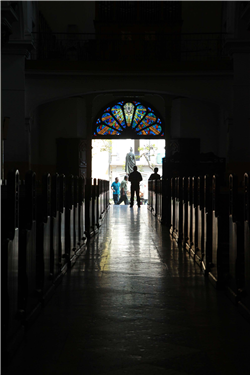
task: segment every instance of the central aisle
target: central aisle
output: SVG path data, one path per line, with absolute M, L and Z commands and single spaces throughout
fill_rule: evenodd
M 185 375 L 189 374 L 206 375 L 249 375 L 248 363 L 250 326 L 239 314 L 237 310 L 222 292 L 218 292 L 207 281 L 185 251 L 179 249 L 170 241 L 167 229 L 159 223 L 148 211 L 146 206 L 131 208 L 122 205 L 111 207 L 98 234 L 91 241 L 86 252 L 80 257 L 72 269 L 64 278 L 51 300 L 28 333 L 26 342 L 21 347 L 9 369 L 8 374 L 27 375 L 85 375 L 99 374 L 122 375 L 153 375 Z

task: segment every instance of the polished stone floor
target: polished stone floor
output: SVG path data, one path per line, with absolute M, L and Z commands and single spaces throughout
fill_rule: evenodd
M 159 224 L 143 205 L 140 210 L 123 206 L 112 206 L 103 223 L 100 233 L 93 238 L 87 249 L 64 279 L 49 303 L 30 329 L 25 340 L 6 373 L 13 375 L 93 375 L 97 374 L 124 375 L 158 374 L 177 375 L 250 375 L 250 326 L 239 313 L 222 291 L 216 291 L 204 277 L 185 251 L 179 249 L 170 241 L 167 229 Z

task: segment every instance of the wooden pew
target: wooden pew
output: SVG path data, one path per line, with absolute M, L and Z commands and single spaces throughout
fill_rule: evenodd
M 229 266 L 229 241 L 228 200 L 228 191 L 225 187 L 221 187 L 219 182 L 219 178 L 214 175 L 212 179 L 212 258 L 208 275 L 211 282 L 217 288 L 224 288 Z
M 79 230 L 80 244 L 81 246 L 86 243 L 87 238 L 86 235 L 85 216 L 85 178 L 81 178 L 80 176 L 79 181 L 79 206 L 80 204 L 79 211 Z
M 20 282 L 23 290 L 22 301 L 22 308 L 24 312 L 25 325 L 30 324 L 41 309 L 41 301 L 39 301 L 39 295 L 37 292 L 37 275 L 36 273 L 37 269 L 36 265 L 37 259 L 36 247 L 37 235 L 37 199 L 36 178 L 36 174 L 31 171 L 25 174 L 25 185 L 23 186 L 24 194 L 22 201 L 20 204 L 20 221 L 22 221 L 23 225 L 20 238 L 20 255 L 22 255 L 22 259 L 20 263 L 22 266 L 21 270 L 22 274 Z
M 173 237 L 175 226 L 175 179 L 173 176 L 171 179 L 171 189 L 170 206 L 170 233 Z
M 51 273 L 51 259 L 53 256 L 51 245 L 51 236 L 52 232 L 51 229 L 52 225 L 51 210 L 51 178 L 50 174 L 46 174 L 42 179 L 42 183 L 38 184 L 37 205 L 37 242 L 36 246 L 37 250 L 37 291 L 43 304 L 47 302 L 53 290 L 53 276 Z
M 51 274 L 54 280 L 54 281 L 60 276 L 61 272 L 61 260 L 60 237 L 60 228 L 61 230 L 60 221 L 60 178 L 58 173 L 52 176 L 51 198 L 52 204 L 52 226 L 51 249 L 52 253 L 51 262 Z
M 160 222 L 164 221 L 163 220 L 162 205 L 162 180 L 158 180 L 157 183 L 156 190 L 157 188 L 157 217 Z
M 183 177 L 182 180 L 181 184 L 182 196 L 182 240 L 181 242 L 183 248 L 184 246 L 185 248 L 187 239 L 188 233 L 188 225 L 187 227 L 188 221 L 188 190 L 187 185 L 188 181 L 186 177 Z
M 187 233 L 185 247 L 189 254 L 190 254 L 190 250 L 192 245 L 192 212 L 193 214 L 192 205 L 192 178 L 190 177 L 188 177 L 187 186 L 187 228 Z
M 20 276 L 19 261 L 20 263 L 19 254 L 19 171 L 9 172 L 6 181 L 2 181 L 1 188 L 2 220 L 1 250 L 2 254 L 1 260 L 2 264 L 2 336 L 3 360 L 6 360 L 15 351 L 16 347 L 23 337 L 24 333 L 20 312 L 20 302 L 19 298 L 20 294 L 19 281 Z
M 239 302 L 239 307 L 241 312 L 248 320 L 250 323 L 250 174 L 245 172 L 244 179 L 244 287 L 242 291 L 241 298 Z
M 66 179 L 66 202 L 65 213 L 66 211 L 65 230 L 66 252 L 67 262 L 70 262 L 70 259 L 74 256 L 76 249 L 75 227 L 75 217 L 74 196 L 74 179 L 72 175 L 69 175 Z
M 67 263 L 66 242 L 66 178 L 64 174 L 63 174 L 59 176 L 60 191 L 59 208 L 60 228 L 59 249 L 59 261 L 61 272 L 63 273 L 66 271 L 67 267 Z
M 191 182 L 191 219 L 190 250 L 190 254 L 200 266 L 201 258 L 197 252 L 198 230 L 197 232 L 198 224 L 198 196 L 197 177 L 193 175 Z
M 198 263 L 202 266 L 203 259 L 204 253 L 204 177 L 199 176 L 197 179 L 197 217 L 196 228 L 197 240 L 195 252 L 196 252 L 196 259 Z
M 182 239 L 182 228 L 183 212 L 182 193 L 182 180 L 180 177 L 176 177 L 175 180 L 175 222 L 173 236 L 175 239 L 177 243 L 181 243 Z
M 212 181 L 211 176 L 205 174 L 204 179 L 204 197 L 203 195 L 204 201 L 203 213 L 204 223 L 203 248 L 202 264 L 202 269 L 206 276 L 208 275 L 209 270 L 212 260 Z

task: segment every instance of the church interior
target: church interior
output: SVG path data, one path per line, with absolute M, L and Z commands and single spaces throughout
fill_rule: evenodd
M 176 375 L 198 374 L 249 375 L 250 318 L 250 1 L 1 1 L 1 152 L 2 344 L 2 374 L 115 375 L 150 373 Z M 137 156 L 139 140 L 165 140 L 165 152 L 162 159 L 162 174 L 160 181 L 148 181 L 148 203 L 142 207 L 110 206 L 110 181 L 92 174 L 92 141 L 96 140 L 131 139 Z

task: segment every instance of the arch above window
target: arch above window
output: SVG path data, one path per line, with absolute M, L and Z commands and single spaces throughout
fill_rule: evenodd
M 141 103 L 138 101 L 120 101 L 115 104 L 105 109 L 97 120 L 95 125 L 94 138 L 101 138 L 118 137 L 125 138 L 151 138 L 153 137 L 162 138 L 164 134 L 161 120 L 154 109 Z

